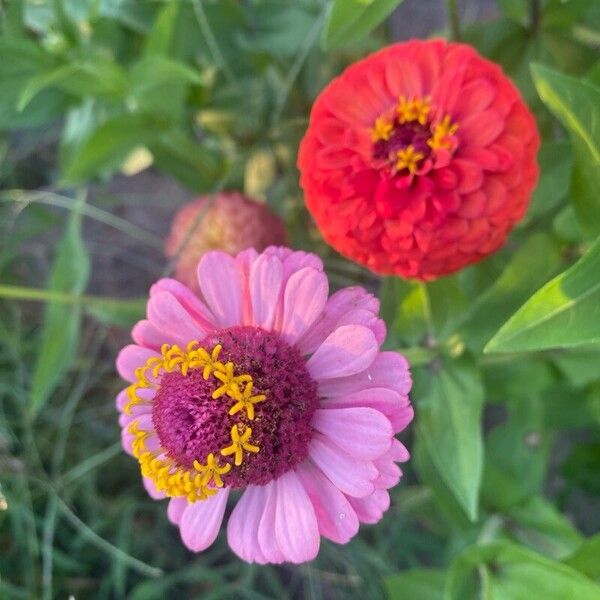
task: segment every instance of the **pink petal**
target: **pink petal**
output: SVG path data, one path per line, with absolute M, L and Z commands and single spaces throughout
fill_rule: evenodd
M 359 522 L 355 512 L 344 494 L 310 461 L 304 461 L 296 470 L 313 505 L 317 520 L 320 534 L 337 543 L 343 544 L 347 542 L 358 533 Z
M 318 381 L 352 375 L 364 370 L 370 366 L 379 351 L 377 341 L 372 331 L 364 326 L 356 325 L 346 325 L 338 328 L 327 337 L 323 343 L 306 363 L 308 369 L 312 377 Z
M 389 508 L 390 502 L 389 494 L 383 490 L 375 490 L 371 495 L 361 498 L 349 498 L 350 503 L 354 509 L 360 521 L 364 523 L 374 524 L 381 520 L 385 511 Z
M 160 500 L 166 497 L 165 493 L 157 489 L 154 481 L 147 477 L 143 477 L 143 484 L 150 497 L 156 500 Z
M 245 325 L 254 325 L 254 320 L 252 312 L 251 297 L 249 289 L 249 281 L 251 268 L 258 256 L 257 251 L 253 248 L 247 248 L 236 255 L 235 262 L 241 276 L 242 306 L 242 323 Z
M 283 278 L 283 267 L 278 257 L 263 254 L 255 261 L 250 270 L 249 285 L 249 291 L 254 319 L 254 324 L 267 330 L 271 330 L 273 326 L 278 307 L 280 303 L 280 294 Z
M 241 324 L 242 320 L 242 291 L 239 271 L 234 258 L 225 252 L 213 251 L 203 255 L 198 267 L 198 279 L 201 291 L 218 324 L 223 327 L 228 327 Z
M 321 259 L 313 253 L 309 253 L 301 251 L 294 251 L 285 247 L 278 247 L 270 246 L 264 250 L 263 254 L 271 256 L 276 256 L 282 261 L 284 280 L 286 282 L 293 273 L 303 268 L 309 267 L 321 272 L 323 271 L 323 265 Z
M 277 564 L 284 562 L 285 558 L 281 550 L 278 545 L 275 534 L 275 519 L 277 499 L 276 482 L 272 481 L 263 487 L 264 493 L 263 500 L 264 500 L 262 517 L 261 517 L 258 529 L 258 540 L 261 552 L 266 562 Z
M 379 311 L 379 300 L 360 287 L 349 287 L 334 293 L 328 300 L 322 314 L 297 343 L 297 346 L 302 353 L 307 354 L 314 352 L 323 342 L 339 325 L 353 323 L 369 325 L 374 324 Z M 369 324 L 357 322 L 353 317 L 358 316 L 363 320 L 369 320 Z M 365 315 L 372 314 L 371 320 Z
M 390 422 L 395 432 L 402 431 L 412 419 L 412 409 L 408 397 L 400 395 L 398 392 L 387 388 L 374 387 L 364 390 L 360 390 L 352 394 L 331 398 L 325 398 L 321 400 L 321 407 L 325 409 L 336 408 L 367 407 L 373 408 L 385 415 Z
M 169 521 L 175 525 L 179 525 L 182 517 L 185 510 L 189 504 L 186 498 L 176 497 L 178 498 L 171 498 L 168 505 L 167 514 Z
M 258 530 L 268 495 L 264 486 L 257 486 L 251 485 L 246 488 L 231 514 L 227 528 L 227 535 L 229 546 L 239 557 L 248 562 L 256 562 L 262 564 L 267 562 L 261 550 L 258 539 Z
M 351 496 L 360 497 L 370 494 L 375 489 L 372 480 L 377 477 L 378 473 L 372 462 L 361 461 L 353 458 L 323 435 L 316 433 L 309 445 L 309 456 L 335 486 L 345 493 Z
M 318 554 L 320 539 L 316 515 L 308 495 L 296 473 L 292 471 L 288 471 L 276 480 L 277 498 L 275 509 L 275 534 L 278 545 L 285 559 L 296 564 L 312 560 Z
M 371 408 L 363 407 L 355 408 L 323 409 L 316 410 L 311 424 L 313 428 L 327 437 L 348 454 L 360 460 L 372 460 L 385 454 L 391 446 L 393 433 L 390 421 L 379 411 Z
M 285 287 L 283 303 L 283 311 L 280 329 L 281 335 L 288 343 L 293 344 L 312 324 L 320 315 L 327 301 L 328 289 L 328 282 L 325 274 L 312 268 L 307 267 L 301 269 L 290 276 Z
M 380 352 L 369 367 L 363 372 L 347 377 L 324 381 L 320 382 L 319 387 L 320 394 L 329 398 L 337 398 L 351 394 L 360 390 L 375 388 L 389 388 L 396 391 L 405 397 L 411 389 L 412 381 L 407 360 L 401 354 L 394 352 Z
M 188 505 L 184 511 L 180 523 L 180 530 L 182 541 L 191 551 L 198 552 L 204 550 L 210 546 L 216 538 L 219 531 L 224 514 L 229 493 L 229 489 L 220 489 L 217 493 L 205 500 L 197 501 Z
M 136 344 L 152 349 L 160 353 L 161 346 L 165 343 L 173 344 L 177 342 L 173 337 L 160 331 L 148 320 L 142 320 L 135 324 L 132 330 L 132 338 Z
M 149 299 L 147 311 L 148 311 L 148 317 L 153 326 L 162 332 L 169 335 L 178 345 L 184 346 L 192 340 L 200 340 L 204 338 L 209 331 L 202 328 L 193 320 L 189 314 L 175 297 L 169 292 L 158 292 Z
M 150 297 L 163 291 L 170 292 L 202 329 L 209 331 L 216 328 L 215 319 L 206 305 L 186 286 L 177 280 L 168 278 L 164 278 L 157 281 L 150 289 Z
M 403 444 L 398 440 L 394 437 L 390 453 L 390 457 L 396 462 L 405 462 L 409 460 L 410 456 L 409 452 Z
M 144 366 L 148 359 L 160 355 L 153 350 L 132 344 L 124 347 L 118 354 L 116 362 L 117 371 L 122 378 L 132 383 L 136 381 L 135 370 L 140 367 Z

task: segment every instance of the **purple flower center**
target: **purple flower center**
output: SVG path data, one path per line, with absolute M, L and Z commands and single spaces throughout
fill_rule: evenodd
M 228 414 L 235 401 L 225 395 L 213 400 L 212 394 L 222 384 L 213 377 L 204 380 L 201 368 L 192 368 L 184 376 L 179 370 L 163 374 L 154 402 L 152 416 L 154 425 L 162 446 L 169 456 L 181 466 L 193 469 L 194 460 L 204 464 L 211 453 L 218 457 L 221 465 L 231 464 L 232 469 L 222 478 L 226 486 L 241 487 L 251 484 L 263 485 L 293 468 L 306 457 L 312 433 L 311 420 L 318 403 L 317 386 L 310 376 L 300 353 L 275 334 L 255 327 L 236 326 L 215 332 L 200 342 L 200 346 L 210 350 L 218 344 L 223 345 L 218 360 L 233 363 L 236 374 L 249 374 L 252 378 L 253 385 L 252 394 L 265 394 L 265 400 L 255 404 L 253 419 L 249 418 L 247 411 L 242 410 L 233 415 Z M 246 427 L 251 428 L 250 443 L 259 447 L 260 451 L 245 453 L 241 464 L 236 467 L 233 456 L 222 456 L 221 450 L 231 445 L 231 427 L 236 424 L 242 434 Z
M 376 160 L 387 159 L 394 162 L 397 157 L 398 152 L 412 146 L 414 150 L 422 155 L 419 161 L 425 160 L 431 153 L 432 149 L 428 144 L 431 134 L 429 125 L 422 125 L 418 122 L 414 121 L 401 124 L 396 122 L 393 131 L 388 140 L 380 140 L 375 143 L 373 149 L 373 155 Z

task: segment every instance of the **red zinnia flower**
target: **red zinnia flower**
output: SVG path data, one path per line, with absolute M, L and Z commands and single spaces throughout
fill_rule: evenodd
M 260 252 L 270 245 L 284 245 L 288 239 L 283 221 L 266 206 L 237 192 L 222 192 L 216 196 L 211 204 L 211 196 L 203 196 L 182 206 L 177 212 L 172 222 L 170 234 L 165 243 L 165 252 L 168 257 L 174 257 L 179 253 L 175 267 L 175 277 L 198 293 L 197 265 L 201 257 L 208 251 L 219 250 L 234 255 L 247 248 L 253 248 Z
M 313 106 L 309 126 L 300 148 L 298 163 L 307 204 L 325 239 L 338 251 L 379 273 L 394 274 L 425 280 L 449 273 L 482 259 L 502 246 L 510 229 L 523 217 L 538 176 L 536 155 L 540 142 L 534 119 L 517 90 L 498 66 L 482 58 L 469 46 L 437 40 L 401 43 L 386 48 L 353 65 L 324 89 Z

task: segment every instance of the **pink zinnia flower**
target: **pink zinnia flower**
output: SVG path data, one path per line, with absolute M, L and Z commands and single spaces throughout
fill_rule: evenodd
M 165 243 L 165 253 L 170 259 L 178 254 L 175 266 L 175 277 L 194 291 L 199 291 L 196 273 L 198 262 L 205 253 L 212 250 L 221 250 L 233 255 L 247 248 L 253 248 L 260 252 L 270 245 L 284 245 L 288 241 L 284 223 L 267 205 L 247 197 L 238 192 L 222 192 L 214 197 L 204 196 L 183 205 L 174 216 L 169 235 Z
M 320 259 L 312 254 L 271 247 L 260 254 L 250 248 L 233 257 L 221 252 L 209 252 L 198 264 L 199 297 L 178 281 L 164 278 L 151 287 L 146 319 L 138 323 L 131 331 L 135 344 L 124 347 L 117 359 L 118 372 L 132 384 L 117 396 L 124 449 L 138 459 L 147 491 L 155 499 L 169 498 L 168 517 L 179 527 L 184 544 L 194 552 L 209 548 L 218 534 L 229 497 L 242 493 L 228 520 L 227 533 L 230 548 L 244 560 L 259 563 L 302 562 L 315 558 L 322 537 L 344 544 L 358 532 L 359 524 L 379 522 L 390 501 L 387 489 L 397 484 L 402 474 L 396 463 L 408 460 L 408 450 L 393 436 L 409 424 L 414 414 L 408 398 L 411 382 L 407 361 L 398 353 L 379 351 L 385 336 L 384 322 L 378 317 L 379 301 L 360 287 L 345 288 L 328 298 L 328 282 Z
M 471 46 L 439 40 L 413 41 L 391 45 L 350 66 L 321 92 L 312 109 L 308 129 L 299 149 L 298 164 L 307 205 L 326 241 L 344 255 L 378 273 L 428 280 L 454 272 L 500 249 L 514 225 L 523 218 L 538 178 L 537 153 L 540 142 L 535 120 L 514 84 L 504 74 L 499 66 L 481 57 Z

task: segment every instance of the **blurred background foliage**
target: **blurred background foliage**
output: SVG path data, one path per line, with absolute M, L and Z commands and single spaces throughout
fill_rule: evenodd
M 596 0 L 401 1 L 397 0 L 5 0 L 0 3 L 0 511 L 0 598 L 364 598 L 600 599 L 600 241 L 600 143 L 600 2 Z M 236 188 L 267 202 L 285 220 L 293 246 L 320 253 L 334 287 L 361 283 L 380 295 L 389 331 L 387 347 L 404 351 L 413 363 L 416 418 L 407 441 L 413 455 L 382 524 L 365 528 L 347 547 L 324 542 L 318 560 L 303 566 L 260 567 L 239 562 L 228 549 L 223 534 L 209 551 L 197 557 L 186 551 L 166 518 L 164 504 L 151 501 L 142 490 L 136 463 L 121 453 L 113 398 L 120 386 L 113 367 L 114 356 L 145 307 L 143 298 L 151 281 L 172 271 L 161 250 L 169 219 L 177 207 L 197 194 Z M 467 42 L 504 67 L 535 112 L 543 135 L 540 182 L 527 216 L 500 253 L 459 274 L 425 285 L 390 278 L 382 280 L 331 252 L 320 239 L 304 209 L 294 162 L 316 93 L 347 64 L 388 43 L 413 36 L 441 35 Z

